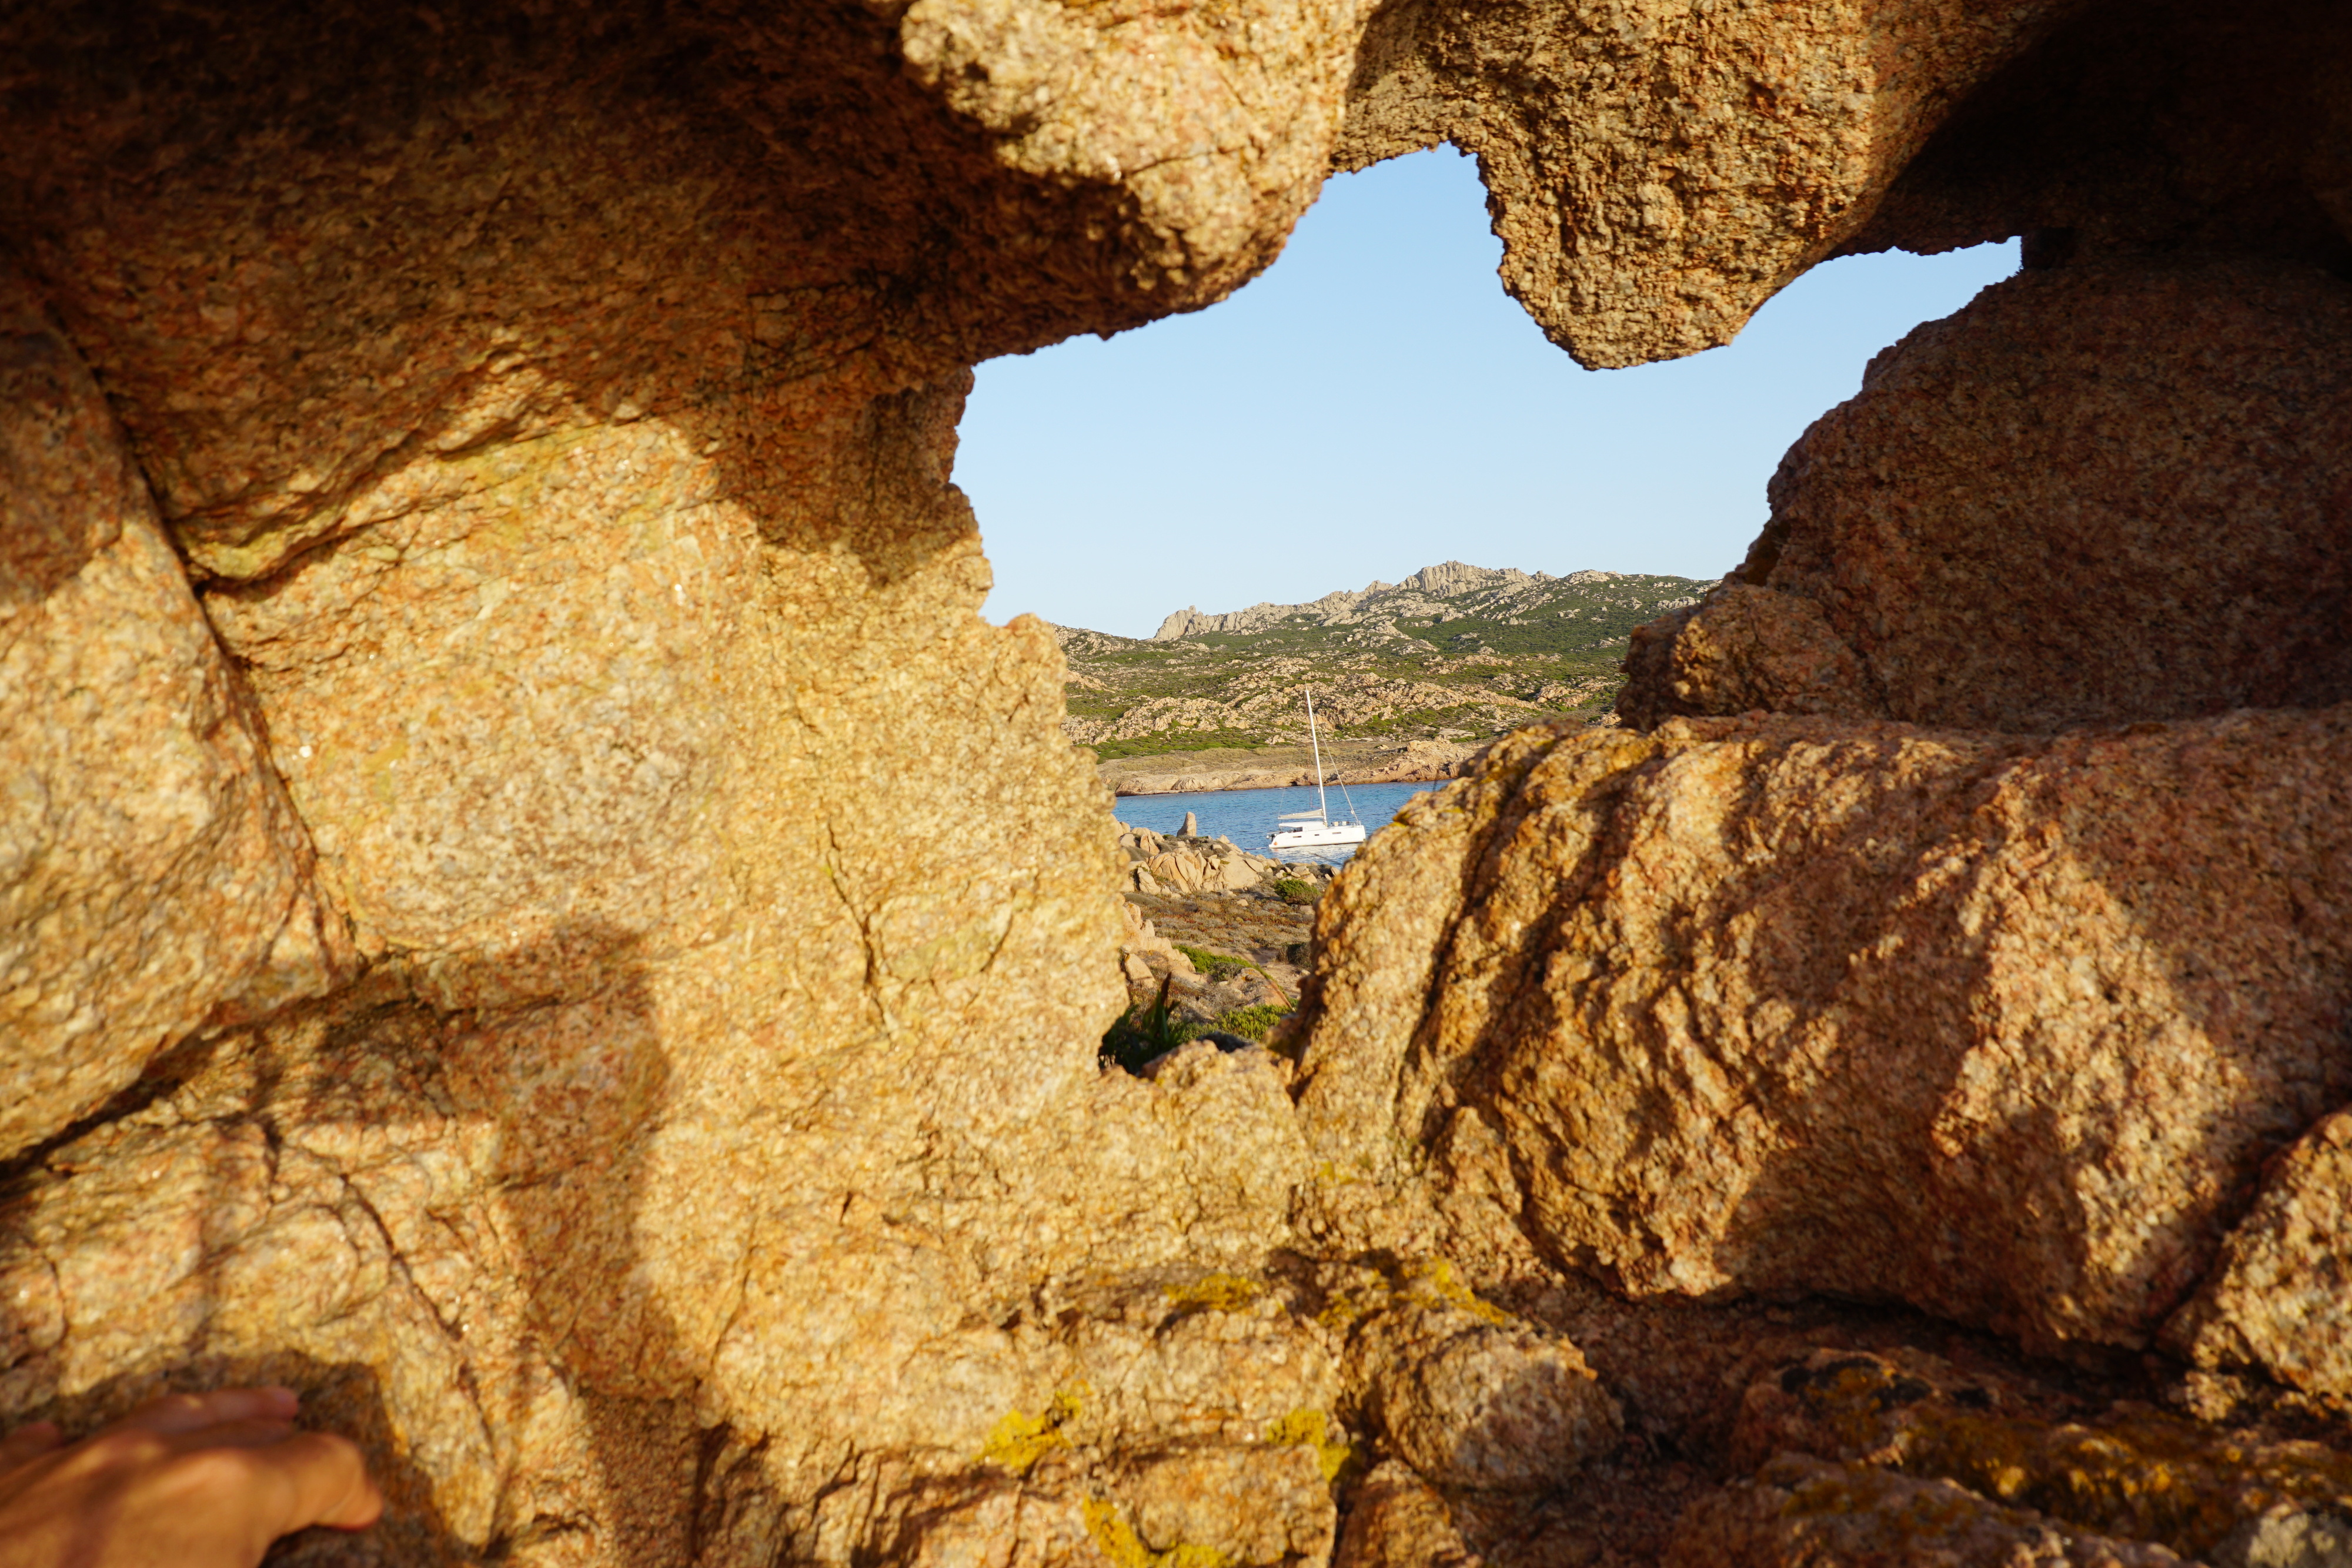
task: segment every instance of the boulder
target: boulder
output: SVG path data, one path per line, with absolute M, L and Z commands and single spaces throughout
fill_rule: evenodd
M 1326 1302 L 1318 1321 L 1345 1336 L 1344 1368 L 1353 1404 L 1377 1424 L 1387 1449 L 1433 1487 L 1501 1496 L 1548 1493 L 1613 1450 L 1622 1434 L 1622 1412 L 1573 1343 L 1555 1331 L 1506 1311 L 1471 1291 L 1449 1260 L 1426 1257 L 1408 1261 L 1383 1255 L 1377 1262 L 1324 1266 L 1318 1282 Z
M 1471 783 L 1406 809 L 1338 880 L 1320 905 L 1300 1109 L 1319 1159 L 1393 1202 L 1349 1208 L 1344 1179 L 1323 1189 L 1334 1232 L 1370 1242 L 1411 1214 L 1413 1191 L 1493 1192 L 1506 1233 L 1637 1297 L 1820 1291 L 1899 1301 L 2049 1351 L 2079 1343 L 2143 1347 L 2204 1276 L 2263 1161 L 2352 1095 L 2352 1061 L 2335 1047 L 2352 1003 L 2350 936 L 2332 913 L 2352 900 L 2352 709 L 2263 713 L 2034 740 L 1796 717 L 1672 721 L 1653 734 L 1552 728 L 1511 737 Z
M 1193 894 L 1224 886 L 1223 862 L 1202 855 L 1188 848 L 1179 848 L 1151 857 L 1138 867 L 1139 873 L 1150 874 L 1161 888 L 1178 894 Z
M 2352 1108 L 2322 1120 L 2264 1171 L 2260 1197 L 2226 1239 L 2218 1265 L 2197 1295 L 2167 1327 L 2166 1341 L 2202 1366 L 2256 1369 L 2292 1386 L 2340 1398 L 2352 1397 Z
M 1858 395 L 1819 419 L 1790 452 L 1771 483 L 1772 518 L 1733 578 L 1701 603 L 1642 629 L 1630 653 L 1618 710 L 1629 723 L 1763 710 L 2018 731 L 2214 714 L 2239 706 L 2317 706 L 2352 698 L 2352 282 L 2306 261 L 2239 256 L 2182 260 L 2121 258 L 2021 273 L 1874 358 Z
M 5 1092 L 0 1094 L 0 1160 L 69 1126 L 132 1082 L 154 1056 L 207 1025 L 253 1018 L 349 981 L 360 964 L 345 918 L 319 884 L 313 842 L 270 758 L 266 722 L 213 634 L 114 416 L 77 353 L 20 279 L 0 269 L 0 1019 Z
M 1334 1568 L 1482 1568 L 1486 1560 L 1465 1545 L 1443 1496 L 1402 1461 L 1389 1460 L 1373 1469 L 1356 1489 L 1334 1560 Z
M 1139 891 L 1182 894 L 1246 890 L 1256 887 L 1277 863 L 1214 841 L 1192 840 L 1143 858 L 1130 871 L 1131 883 Z M 1140 878 L 1151 877 L 1151 885 L 1147 886 Z
M 1118 846 L 1131 861 L 1139 861 L 1161 852 L 1168 847 L 1166 839 L 1150 830 L 1138 827 L 1123 827 L 1118 838 Z
M 1097 1533 L 1122 1545 L 1130 1540 L 1154 1561 L 1202 1561 L 1268 1568 L 1323 1568 L 1329 1563 L 1336 1531 L 1336 1508 L 1319 1453 L 1311 1446 L 1259 1443 L 1188 1446 L 1123 1458 L 1112 1487 L 1127 1502 L 1127 1520 L 1096 1510 Z M 1112 1561 L 1134 1561 L 1120 1552 Z
M 1405 1300 L 1355 1330 L 1352 1343 L 1367 1402 L 1391 1449 L 1433 1485 L 1485 1491 L 1547 1492 L 1611 1450 L 1621 1434 L 1621 1412 L 1573 1344 L 1463 1293 L 1456 1300 Z
M 1196 973 L 1190 958 L 1171 942 L 1158 934 L 1153 924 L 1132 904 L 1122 898 L 1119 903 L 1127 928 L 1120 948 L 1121 971 L 1129 982 L 1131 1001 L 1146 999 L 1145 991 L 1155 994 L 1160 980 L 1167 976 L 1192 977 Z

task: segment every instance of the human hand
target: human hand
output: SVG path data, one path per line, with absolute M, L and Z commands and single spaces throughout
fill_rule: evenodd
M 316 1523 L 348 1530 L 365 1528 L 379 1517 L 383 1502 L 356 1445 L 336 1435 L 299 1431 L 293 1425 L 299 1401 L 291 1390 L 271 1387 L 163 1396 L 77 1443 L 68 1444 L 54 1423 L 33 1423 L 0 1440 L 0 1568 L 255 1568 L 276 1538 Z

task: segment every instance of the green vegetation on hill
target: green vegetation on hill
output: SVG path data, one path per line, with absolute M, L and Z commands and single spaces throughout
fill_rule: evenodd
M 1265 605 L 1223 616 L 1173 615 L 1159 638 L 1139 640 L 1075 629 L 1056 629 L 1071 668 L 1066 731 L 1101 759 L 1303 744 L 1307 738 L 1301 689 L 1312 685 L 1326 739 L 1477 741 L 1547 717 L 1598 715 L 1613 701 L 1632 630 L 1701 595 L 1710 584 L 1680 577 L 1581 572 L 1560 578 L 1449 565 L 1420 571 L 1402 584 L 1332 595 L 1311 605 Z

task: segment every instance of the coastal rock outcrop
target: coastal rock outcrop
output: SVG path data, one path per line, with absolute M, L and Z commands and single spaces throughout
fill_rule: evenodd
M 2234 716 L 2046 740 L 1790 717 L 1673 722 L 1655 733 L 1525 731 L 1499 747 L 1482 777 L 1405 810 L 1324 899 L 1301 1110 L 1318 1158 L 1402 1197 L 1424 1182 L 1456 1197 L 1492 1190 L 1512 1233 L 1554 1265 L 1596 1272 L 1634 1296 L 1821 1291 L 1900 1301 L 2053 1352 L 2075 1343 L 2145 1346 L 2206 1274 L 2262 1162 L 2352 1095 L 2352 1066 L 2337 1047 L 2352 999 L 2332 911 L 2352 895 L 2352 709 Z M 1377 1206 L 1328 1221 L 1368 1245 L 1402 1221 Z
M 1771 483 L 1772 518 L 1731 580 L 1704 601 L 1637 632 L 1618 711 L 1632 724 L 1762 709 L 2015 731 L 2204 715 L 2241 706 L 2319 706 L 2352 695 L 2352 283 L 2301 258 L 2116 258 L 2021 273 L 1877 356 L 1858 395 L 1818 420 L 1790 452 Z
M 393 1501 L 370 1549 L 401 1563 L 845 1561 L 887 1548 L 1013 1414 L 1051 1407 L 1054 1354 L 1002 1327 L 1047 1281 L 1255 1262 L 1279 1243 L 1300 1167 L 1290 1106 L 1274 1074 L 1154 1084 L 1097 1070 L 1099 1036 L 1124 1004 L 1112 837 L 1090 769 L 1059 736 L 1062 661 L 1040 622 L 990 627 L 976 525 L 947 474 L 973 360 L 1213 299 L 1265 263 L 1323 177 L 1354 37 L 1349 5 L 1171 14 L 1130 54 L 1055 14 L 982 6 L 390 11 L 342 4 L 145 20 L 38 5 L 0 17 L 0 56 L 40 65 L 0 97 L 0 227 L 45 320 L 7 307 L 8 828 L 0 946 L 10 961 L 0 1252 L 0 1419 L 97 1420 L 162 1385 L 276 1378 L 367 1445 Z M 1204 1355 L 1171 1376 L 1177 1401 L 1225 1409 L 1237 1361 Z M 1106 1451 L 1137 1457 L 1192 1439 L 1159 1418 L 1103 1428 Z M 1220 68 L 1230 26 L 1251 39 L 1248 82 Z

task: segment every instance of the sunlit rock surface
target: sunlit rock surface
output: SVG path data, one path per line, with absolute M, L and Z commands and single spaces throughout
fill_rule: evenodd
M 137 1078 L 151 1058 L 207 1023 L 329 990 L 355 968 L 343 917 L 319 896 L 310 841 L 275 770 L 256 706 L 196 603 L 112 415 L 74 350 L 16 278 L 0 272 L 0 1029 L 8 1046 L 0 1110 L 0 1158 L 15 1154 L 91 1113 Z
M 2263 1172 L 2261 1196 L 2227 1241 L 2218 1266 L 2200 1292 L 2169 1325 L 2167 1336 L 2202 1365 L 2258 1368 L 2297 1387 L 2340 1396 L 2352 1395 L 2352 1111 L 2343 1111 L 2318 1124 Z
M 1357 58 L 1356 94 L 1339 158 L 1352 168 L 1448 140 L 1478 155 L 1496 231 L 1506 243 L 1503 282 L 1549 337 L 1589 367 L 1625 366 L 1724 344 L 1772 293 L 1854 237 L 1914 155 L 1960 99 L 2079 4 L 2079 0 L 1844 0 L 1797 8 L 1765 5 L 1654 5 L 1629 0 L 1524 0 L 1475 8 L 1410 0 L 1381 10 Z
M 2341 1051 L 2347 956 L 2330 911 L 2352 894 L 2352 713 L 2337 708 L 2137 727 L 2128 733 L 2037 740 L 1798 718 L 1673 722 L 1654 734 L 1524 731 L 1497 747 L 1484 777 L 1411 805 L 1336 885 L 1318 914 L 1319 1014 L 1311 1026 L 1301 1107 L 1315 1154 L 1391 1199 L 1354 1208 L 1344 1186 L 1327 1202 L 1335 1233 L 1393 1238 L 1413 1189 L 1499 1204 L 1548 1260 L 1600 1272 L 1634 1295 L 1780 1290 L 1894 1299 L 2052 1351 L 2072 1342 L 2141 1346 L 2197 1283 L 2263 1159 L 2352 1094 L 2352 1062 Z
M 1773 517 L 1732 580 L 1706 601 L 1641 631 L 1619 712 L 1638 726 L 1681 715 L 1802 712 L 2011 731 L 2190 716 L 2242 707 L 2317 707 L 2352 695 L 2352 282 L 2298 258 L 2133 258 L 2022 272 L 1876 357 L 1857 396 L 1819 419 L 1790 451 L 1770 486 Z

